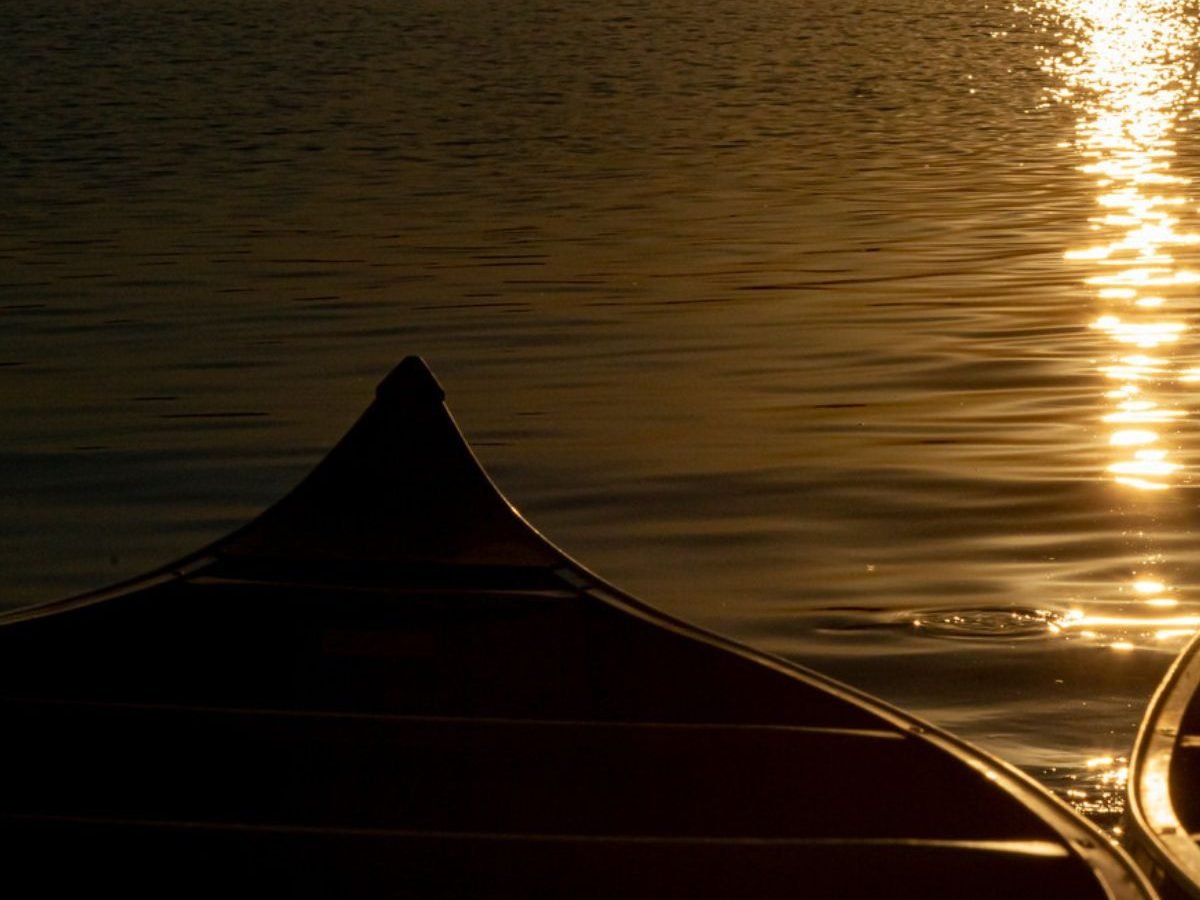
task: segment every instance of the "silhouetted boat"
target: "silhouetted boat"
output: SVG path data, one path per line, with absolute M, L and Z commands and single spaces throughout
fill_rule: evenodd
M 1197 689 L 1200 684 L 1200 636 L 1191 642 L 1170 669 L 1153 698 L 1141 724 L 1130 760 L 1124 843 L 1165 898 L 1200 898 L 1200 775 L 1200 704 Z
M 1140 872 L 1096 829 L 1016 770 L 849 687 L 677 621 L 612 588 L 545 541 L 504 501 L 477 463 L 442 403 L 442 391 L 419 359 L 409 357 L 379 386 L 376 400 L 345 438 L 296 490 L 245 528 L 177 564 L 117 588 L 5 616 L 0 631 L 0 701 L 7 726 L 0 747 L 5 780 L 0 802 L 6 881 L 36 875 L 39 896 L 115 887 L 121 896 L 641 898 L 838 896 L 1137 898 L 1152 896 Z

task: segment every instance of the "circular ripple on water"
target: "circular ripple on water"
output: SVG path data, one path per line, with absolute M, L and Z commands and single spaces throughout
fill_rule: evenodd
M 1058 633 L 1059 614 L 1049 610 L 1017 607 L 972 607 L 968 608 L 935 608 L 916 610 L 905 613 L 902 620 L 924 635 L 932 637 L 969 640 L 1001 639 L 1006 640 L 1031 640 L 1051 637 Z

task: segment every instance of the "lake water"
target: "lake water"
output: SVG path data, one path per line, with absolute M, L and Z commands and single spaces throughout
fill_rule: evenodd
M 1120 810 L 1123 761 L 1150 691 L 1200 620 L 1194 477 L 1200 454 L 1193 421 L 1200 230 L 1196 4 L 1146 0 L 838 0 L 616 0 L 602 4 L 572 0 L 113 0 L 103 3 L 0 2 L 0 595 L 16 606 L 94 587 L 171 560 L 239 524 L 292 486 L 359 413 L 377 381 L 403 354 L 422 353 L 441 377 L 460 422 L 504 491 L 547 535 L 618 585 L 677 614 L 849 681 L 948 727 L 1024 768 L 1105 824 Z

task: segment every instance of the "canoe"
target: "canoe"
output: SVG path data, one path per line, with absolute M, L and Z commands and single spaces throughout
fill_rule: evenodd
M 683 623 L 608 585 L 544 539 L 509 504 L 483 472 L 443 403 L 443 392 L 421 360 L 410 356 L 380 384 L 374 402 L 339 444 L 295 490 L 244 528 L 173 565 L 112 589 L 5 615 L 0 623 L 0 707 L 8 725 L 1 746 L 0 832 L 9 880 L 34 875 L 44 896 L 116 886 L 122 896 L 390 897 L 515 898 L 890 896 L 1145 898 L 1154 896 L 1141 872 L 1102 833 L 1024 775 L 951 736 L 831 679 Z
M 1130 760 L 1123 842 L 1165 898 L 1200 898 L 1200 765 L 1200 635 L 1189 644 L 1173 664 L 1155 694 L 1140 725 Z

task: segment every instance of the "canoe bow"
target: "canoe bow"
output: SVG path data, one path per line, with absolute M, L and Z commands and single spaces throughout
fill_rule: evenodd
M 922 896 L 1151 898 L 1145 878 L 1100 832 L 1015 769 L 855 689 L 675 619 L 612 587 L 550 544 L 511 507 L 478 463 L 443 403 L 443 392 L 423 362 L 410 356 L 386 378 L 360 421 L 299 486 L 247 526 L 173 565 L 116 587 L 0 617 L 0 705 L 18 739 L 0 743 L 0 763 L 12 776 L 0 798 L 0 831 L 16 870 L 34 872 L 51 891 L 112 883 L 129 895 L 150 896 L 188 871 L 185 893 L 222 890 L 302 897 L 660 897 Z

